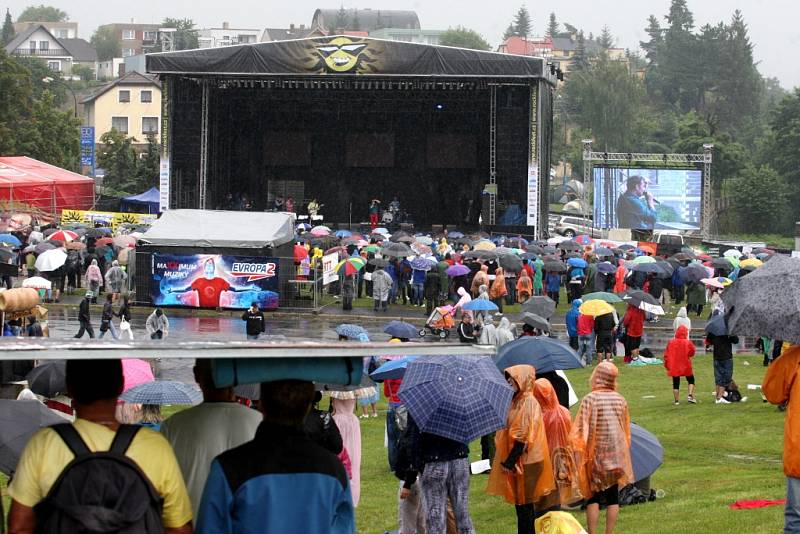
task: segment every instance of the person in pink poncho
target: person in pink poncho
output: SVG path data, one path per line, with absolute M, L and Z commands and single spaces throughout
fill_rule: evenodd
M 468 291 L 465 288 L 461 287 L 457 289 L 457 293 L 460 297 L 460 298 L 453 308 L 452 312 L 453 318 L 460 309 L 463 314 L 468 315 L 473 318 L 473 314 L 471 311 L 462 309 L 464 305 L 472 301 L 472 297 L 470 296 Z
M 354 413 L 356 399 L 340 399 L 332 398 L 333 411 L 333 418 L 338 428 L 342 438 L 343 447 L 347 452 L 351 464 L 350 481 L 350 486 L 352 497 L 354 507 L 358 506 L 360 495 L 361 436 L 359 419 Z

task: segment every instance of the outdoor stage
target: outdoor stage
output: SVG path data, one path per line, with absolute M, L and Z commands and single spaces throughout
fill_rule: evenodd
M 345 37 L 330 37 L 148 55 L 148 72 L 158 73 L 164 82 L 162 140 L 168 171 L 169 208 L 225 208 L 231 196 L 246 195 L 254 210 L 268 209 L 276 196 L 293 197 L 296 212 L 304 213 L 306 203 L 316 197 L 327 222 L 356 224 L 367 219 L 368 202 L 375 197 L 387 205 L 395 195 L 415 226 L 454 225 L 465 228 L 478 226 L 479 215 L 486 226 L 514 226 L 506 231 L 540 235 L 547 229 L 547 201 L 555 72 L 543 59 L 407 43 Z

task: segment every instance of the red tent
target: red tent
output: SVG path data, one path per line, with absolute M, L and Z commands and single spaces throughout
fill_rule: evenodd
M 0 157 L 0 200 L 10 203 L 18 202 L 37 207 L 46 212 L 56 215 L 65 209 L 86 210 L 91 209 L 94 203 L 94 179 L 27 157 L 18 157 Z

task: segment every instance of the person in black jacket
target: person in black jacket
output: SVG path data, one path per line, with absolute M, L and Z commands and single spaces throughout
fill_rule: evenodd
M 429 316 L 432 312 L 438 300 L 441 287 L 440 277 L 438 271 L 429 270 L 426 275 L 424 285 L 424 294 L 426 302 L 426 316 Z
M 265 332 L 265 321 L 263 313 L 259 309 L 257 302 L 254 301 L 249 309 L 244 312 L 241 319 L 246 322 L 246 336 L 248 340 L 257 340 L 261 333 Z
M 321 391 L 316 391 L 311 409 L 305 418 L 303 424 L 303 429 L 308 438 L 332 453 L 338 455 L 343 451 L 343 442 L 338 428 L 330 412 L 319 410 L 318 405 L 322 397 Z
M 90 301 L 92 298 L 92 292 L 87 292 L 84 299 L 80 302 L 79 309 L 78 318 L 80 326 L 78 333 L 73 337 L 78 338 L 82 338 L 85 332 L 87 332 L 92 340 L 95 336 L 93 328 L 91 324 L 90 309 Z
M 615 346 L 613 331 L 616 325 L 613 313 L 606 313 L 595 318 L 596 349 L 598 357 L 598 362 L 608 360 L 613 361 Z
M 130 340 L 134 340 L 131 324 L 131 312 L 129 302 L 129 297 L 126 295 L 122 297 L 122 303 L 116 315 L 120 318 L 120 337 L 124 331 L 128 333 Z
M 114 340 L 119 340 L 120 336 L 113 322 L 114 311 L 113 310 L 113 295 L 109 292 L 106 296 L 106 302 L 104 303 L 101 317 L 100 332 L 99 338 L 102 339 L 109 329 Z
M 739 340 L 737 336 L 726 335 L 718 336 L 708 332 L 705 342 L 706 349 L 713 346 L 713 361 L 716 390 L 716 404 L 726 404 L 730 402 L 725 398 L 726 388 L 730 385 L 733 380 L 733 345 L 738 344 Z
M 472 317 L 467 313 L 462 314 L 461 322 L 458 327 L 458 332 L 459 338 L 462 343 L 467 343 L 478 344 L 478 334 L 477 330 L 472 323 Z

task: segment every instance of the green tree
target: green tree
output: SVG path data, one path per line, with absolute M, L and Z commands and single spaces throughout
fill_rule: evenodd
M 601 31 L 601 35 L 598 39 L 597 43 L 602 50 L 606 51 L 613 47 L 615 40 L 608 26 L 604 25 Z
M 565 28 L 565 32 L 567 37 L 573 34 L 577 35 L 578 31 L 578 29 L 574 26 L 566 22 L 563 24 Z
M 507 41 L 510 37 L 512 37 L 516 35 L 513 23 L 511 23 L 506 29 L 502 37 L 503 41 Z
M 335 30 L 345 30 L 348 25 L 348 17 L 347 12 L 344 6 L 342 5 L 337 13 L 335 24 Z
M 33 98 L 40 98 L 45 91 L 51 94 L 54 98 L 54 103 L 59 107 L 64 105 L 68 100 L 68 96 L 71 102 L 71 95 L 67 96 L 67 91 L 66 82 L 60 72 L 54 71 L 48 67 L 44 60 L 36 57 L 19 57 L 14 59 L 30 73 L 31 86 L 33 91 Z
M 77 76 L 83 81 L 87 82 L 94 79 L 94 69 L 93 69 L 87 65 L 79 64 L 75 64 L 72 68 L 72 75 Z
M 354 12 L 351 23 L 351 29 L 354 31 L 360 31 L 361 27 L 360 22 L 358 15 L 358 9 L 355 9 Z
M 54 99 L 52 94 L 45 92 L 41 97 L 32 101 L 32 107 L 30 115 L 24 123 L 20 124 L 17 130 L 17 155 L 25 155 L 51 164 L 63 168 L 77 171 L 80 151 L 80 143 L 78 127 L 81 122 L 73 117 L 73 111 L 60 111 L 54 104 Z
M 100 148 L 97 155 L 97 165 L 105 170 L 104 185 L 114 194 L 129 194 L 137 192 L 141 188 L 139 183 L 140 177 L 137 162 L 137 157 L 132 145 L 135 139 L 117 131 L 113 129 L 100 137 Z
M 31 79 L 31 73 L 22 65 L 11 57 L 7 55 L 4 49 L 0 46 L 0 155 L 17 155 L 17 134 L 19 125 L 30 115 L 33 97 L 33 89 Z
M 800 212 L 800 160 L 800 88 L 796 88 L 792 93 L 785 96 L 772 113 L 770 124 L 770 135 L 761 153 L 761 161 L 769 162 L 790 187 L 792 193 L 791 200 L 795 220 L 799 220 Z
M 121 48 L 117 36 L 112 27 L 98 27 L 91 38 L 91 43 L 96 49 L 99 61 L 108 61 L 116 57 L 121 57 Z
M 7 9 L 2 29 L 0 32 L 0 39 L 3 45 L 8 44 L 13 38 L 15 34 L 12 18 L 9 9 Z
M 732 203 L 732 210 L 736 216 L 732 219 L 737 223 L 738 231 L 750 233 L 757 232 L 773 233 L 784 232 L 790 229 L 792 220 L 789 207 L 790 199 L 786 181 L 773 169 L 768 164 L 759 167 L 749 166 L 738 176 L 731 180 L 729 192 Z
M 645 30 L 650 39 L 646 42 L 640 42 L 640 47 L 645 52 L 645 56 L 651 65 L 656 65 L 660 48 L 663 44 L 663 31 L 658 20 L 654 15 L 650 15 L 648 19 L 648 26 Z
M 546 36 L 551 38 L 559 36 L 560 30 L 559 24 L 557 20 L 555 12 L 550 13 L 546 32 Z
M 180 50 L 195 49 L 199 47 L 198 34 L 195 28 L 195 24 L 192 19 L 187 19 L 165 18 L 161 25 L 164 28 L 174 28 L 177 30 L 174 35 L 173 40 L 173 45 L 175 51 Z
M 450 28 L 441 35 L 439 43 L 440 45 L 479 50 L 490 50 L 491 46 L 481 35 L 474 30 L 459 26 L 455 28 Z
M 530 14 L 527 8 L 523 5 L 518 10 L 513 21 L 514 35 L 525 37 L 531 36 L 532 31 L 532 22 Z
M 585 38 L 582 30 L 577 33 L 575 52 L 570 67 L 570 72 L 579 73 L 588 70 L 590 66 L 590 59 L 585 44 Z
M 158 138 L 153 134 L 147 134 L 147 146 L 144 153 L 137 159 L 137 178 L 139 190 L 143 191 L 155 186 L 158 186 L 159 180 L 160 152 L 160 147 Z
M 41 4 L 38 6 L 29 6 L 22 12 L 18 18 L 17 22 L 62 22 L 70 19 L 67 13 L 57 8 Z

